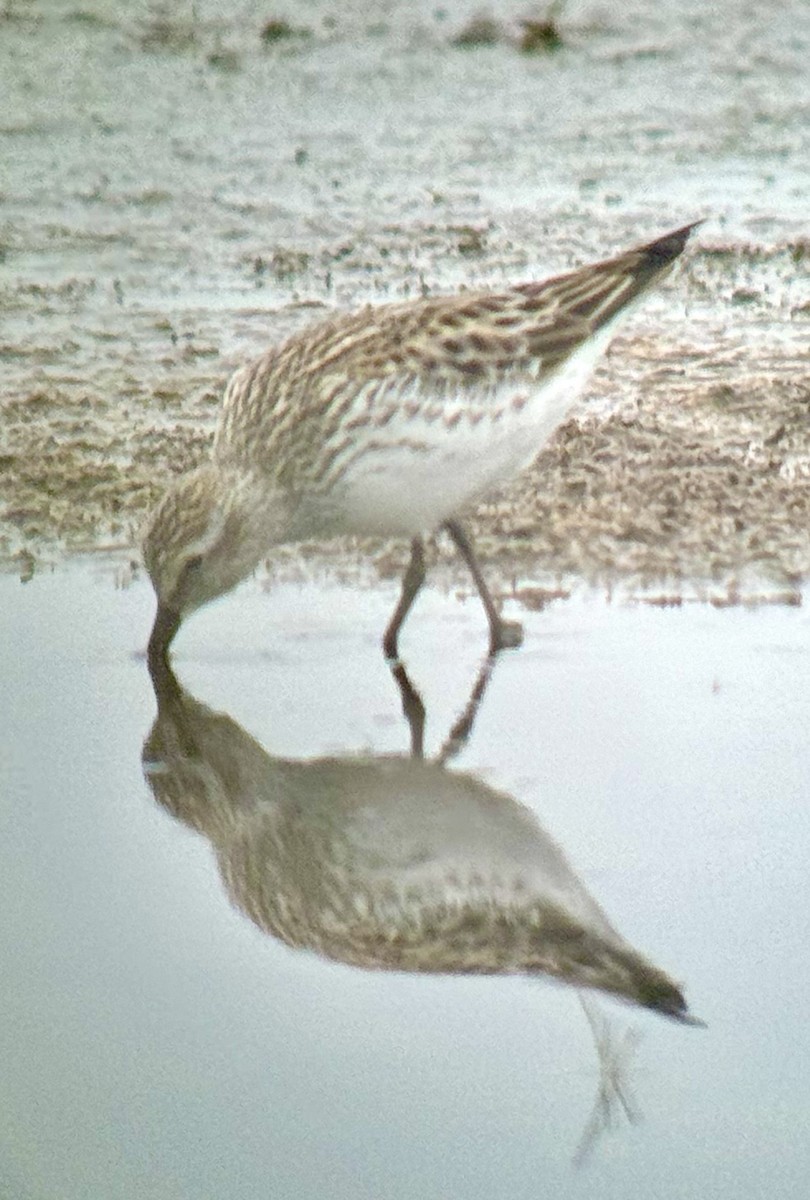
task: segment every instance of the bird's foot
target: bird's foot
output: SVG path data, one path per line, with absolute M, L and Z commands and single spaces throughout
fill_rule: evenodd
M 492 626 L 490 640 L 490 652 L 494 654 L 506 649 L 519 647 L 523 641 L 523 627 L 521 623 L 516 621 L 508 621 L 499 619 L 496 626 Z

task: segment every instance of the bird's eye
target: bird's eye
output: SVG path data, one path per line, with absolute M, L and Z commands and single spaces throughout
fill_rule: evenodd
M 178 581 L 178 594 L 186 595 L 189 589 L 192 585 L 192 581 L 199 570 L 203 562 L 203 555 L 199 554 L 195 554 L 184 561 Z
M 203 555 L 197 554 L 187 559 L 184 568 L 184 575 L 187 577 L 191 577 L 201 566 L 203 562 Z
M 178 611 L 182 611 L 186 604 L 190 594 L 195 589 L 195 579 L 203 563 L 204 556 L 200 554 L 194 554 L 185 559 L 180 567 L 173 595 L 172 605 Z

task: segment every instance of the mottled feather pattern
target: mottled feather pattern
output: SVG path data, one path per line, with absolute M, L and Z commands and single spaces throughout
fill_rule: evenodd
M 301 332 L 236 372 L 227 388 L 214 453 L 218 462 L 239 461 L 275 478 L 280 487 L 295 489 L 316 478 L 329 485 L 330 468 L 354 441 L 356 453 L 381 442 L 374 436 L 396 418 L 418 417 L 420 423 L 442 422 L 448 427 L 500 418 L 504 409 L 504 384 L 514 388 L 515 412 L 526 402 L 526 388 L 535 391 L 568 359 L 672 264 L 670 258 L 642 248 L 541 283 L 520 284 L 499 293 L 465 293 L 361 309 Z M 365 428 L 369 439 L 357 438 Z
M 187 475 L 188 483 L 181 498 L 169 491 L 161 507 L 152 514 L 144 535 L 144 561 L 150 576 L 163 572 L 176 556 L 180 547 L 191 547 L 207 538 L 210 521 L 210 507 L 207 488 L 207 470 L 198 470 Z M 163 534 L 158 540 L 148 535 L 158 519 Z
M 473 292 L 365 308 L 306 329 L 236 372 L 228 384 L 211 461 L 173 484 L 145 531 L 144 556 L 159 602 L 149 646 L 150 661 L 162 660 L 184 617 L 238 584 L 274 545 L 349 535 L 410 538 L 411 558 L 399 602 L 384 637 L 385 653 L 396 657 L 398 632 L 424 579 L 423 535 L 444 525 L 470 569 L 489 622 L 491 652 L 519 644 L 520 630 L 500 617 L 459 518 L 498 486 L 524 470 L 571 410 L 620 318 L 683 251 L 692 225 L 616 257 L 540 283 L 524 283 L 491 293 Z

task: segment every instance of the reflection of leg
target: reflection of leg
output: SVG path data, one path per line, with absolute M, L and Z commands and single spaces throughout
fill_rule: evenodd
M 397 661 L 391 661 L 391 671 L 399 689 L 402 703 L 402 710 L 409 724 L 411 736 L 411 757 L 423 759 L 423 750 L 425 715 L 425 710 L 421 697 L 412 684 L 403 665 Z
M 615 1127 L 621 1109 L 630 1125 L 640 1121 L 640 1114 L 632 1099 L 628 1086 L 629 1063 L 639 1041 L 639 1031 L 632 1027 L 624 1029 L 619 1037 L 617 1024 L 603 1016 L 594 1000 L 579 991 L 579 999 L 593 1035 L 599 1069 L 599 1082 L 595 1102 L 589 1119 L 584 1129 L 574 1156 L 574 1165 L 582 1166 L 590 1156 L 602 1135 Z
M 424 581 L 425 576 L 424 545 L 421 537 L 415 537 L 411 543 L 411 557 L 403 579 L 400 599 L 385 633 L 383 643 L 384 652 L 387 658 L 393 660 L 398 657 L 397 640 L 400 629 Z
M 522 626 L 516 622 L 504 621 L 500 616 L 481 572 L 471 543 L 462 525 L 453 519 L 443 524 L 455 544 L 471 573 L 482 601 L 488 619 L 490 630 L 490 651 L 494 654 L 503 649 L 520 646 L 523 635 Z
M 478 675 L 465 708 L 451 729 L 438 756 L 437 762 L 445 765 L 462 750 L 469 738 L 481 703 L 489 682 L 496 660 L 495 655 L 490 654 L 485 660 Z
M 496 662 L 496 655 L 490 654 L 485 660 L 475 681 L 465 709 L 454 724 L 437 758 L 438 763 L 447 764 L 467 743 Z M 411 757 L 420 759 L 424 758 L 424 733 L 426 714 L 421 696 L 412 683 L 403 664 L 398 660 L 391 660 L 390 665 L 391 672 L 400 692 L 403 713 L 408 722 L 411 736 Z

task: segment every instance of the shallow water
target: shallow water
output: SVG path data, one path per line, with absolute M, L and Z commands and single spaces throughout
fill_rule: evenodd
M 364 970 L 283 945 L 229 904 L 209 840 L 156 805 L 142 771 L 141 750 L 155 717 L 155 702 L 142 653 L 154 602 L 143 581 L 116 591 L 110 570 L 80 566 L 27 583 L 0 577 L 0 643 L 4 648 L 0 957 L 2 1141 L 0 1195 L 11 1200 L 114 1198 L 390 1197 L 586 1196 L 626 1197 L 640 1188 L 650 1197 L 799 1195 L 807 1176 L 807 924 L 810 823 L 806 810 L 809 624 L 804 608 L 629 608 L 589 596 L 525 615 L 526 645 L 498 661 L 467 744 L 447 767 L 527 806 L 625 939 L 680 982 L 707 1030 L 689 1028 L 603 997 L 595 1001 L 617 1047 L 631 1026 L 644 1035 L 623 1080 L 642 1123 L 621 1121 L 596 1141 L 581 1172 L 572 1165 L 597 1096 L 601 1078 L 592 1036 L 573 988 L 540 979 L 420 975 Z M 410 734 L 377 642 L 395 592 L 285 584 L 266 592 L 254 582 L 189 622 L 178 638 L 175 670 L 186 691 L 256 740 L 272 761 L 407 754 Z M 425 753 L 436 755 L 475 680 L 486 638 L 478 605 L 433 589 L 420 600 L 403 637 L 404 659 L 427 707 Z

